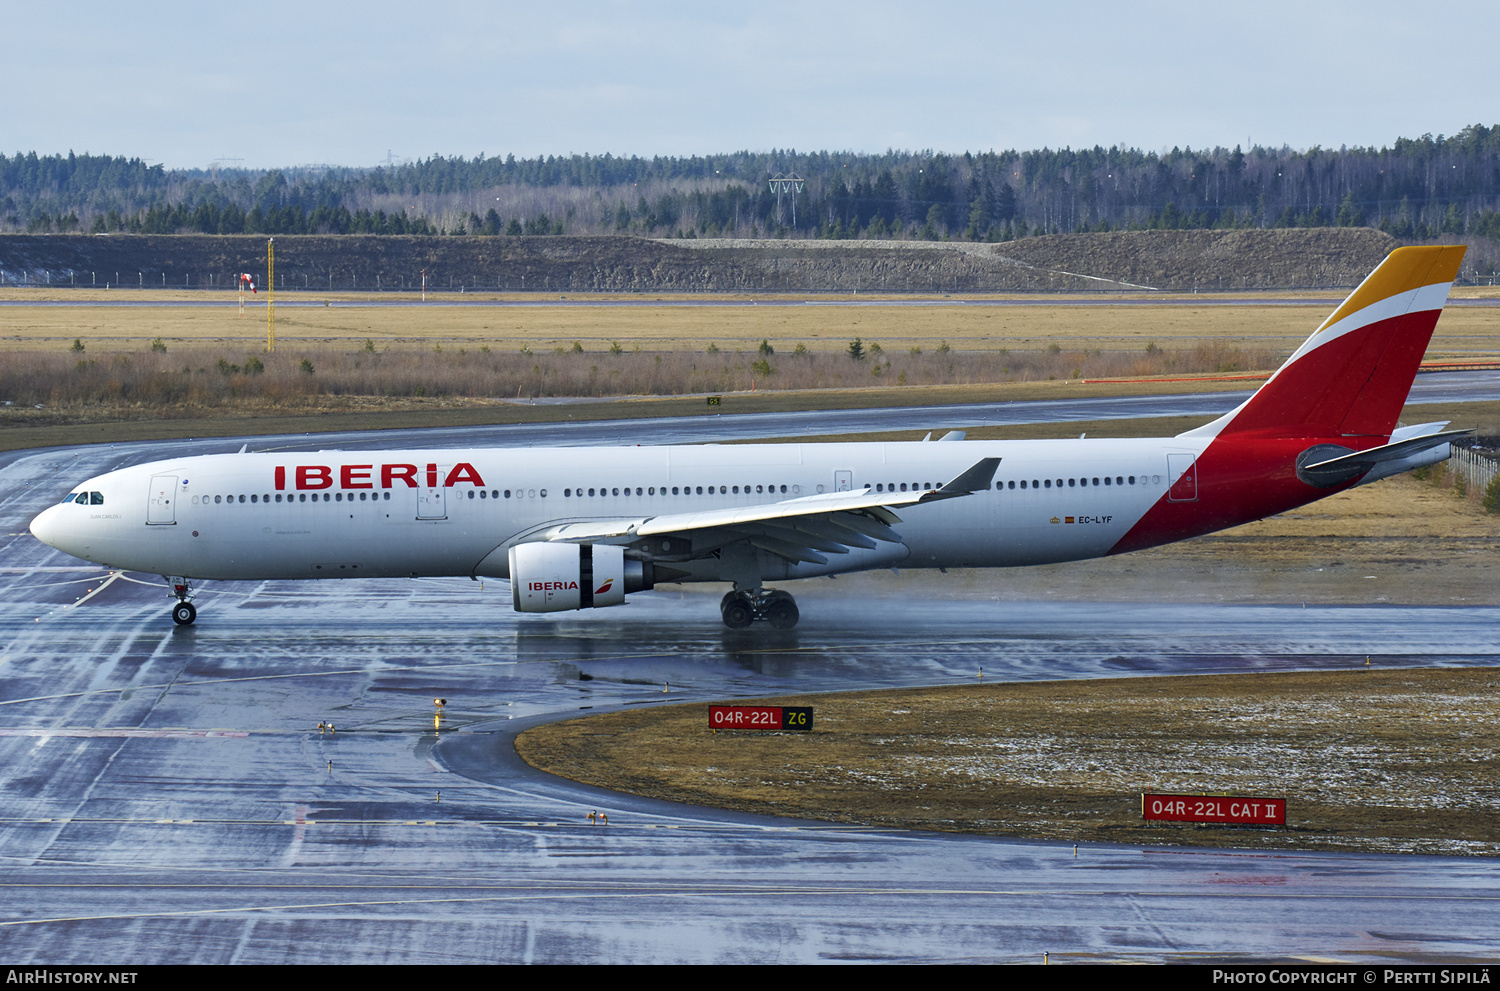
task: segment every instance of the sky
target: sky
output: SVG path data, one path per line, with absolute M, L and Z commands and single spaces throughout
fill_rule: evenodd
M 1343 2 L 1161 3 L 783 2 L 744 4 L 586 0 L 331 4 L 274 0 L 246 4 L 148 3 L 137 9 L 87 0 L 55 5 L 0 0 L 7 50 L 0 66 L 0 150 L 125 155 L 175 168 L 367 165 L 432 156 L 687 155 L 783 149 L 871 152 L 929 149 L 944 152 L 1122 145 L 1157 151 L 1181 147 L 1388 145 L 1398 137 L 1454 133 L 1469 124 L 1500 122 L 1492 44 L 1493 8 L 1480 3 Z

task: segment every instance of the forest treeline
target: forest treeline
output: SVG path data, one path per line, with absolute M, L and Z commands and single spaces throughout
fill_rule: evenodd
M 657 237 L 757 237 L 1006 240 L 1037 234 L 1104 231 L 1369 226 L 1410 241 L 1449 235 L 1500 239 L 1500 127 L 1476 124 L 1448 137 L 1399 138 L 1390 147 L 1294 150 L 1263 147 L 1155 152 L 1121 147 L 949 154 L 889 151 L 883 154 L 779 151 L 686 157 L 547 156 L 533 159 L 438 157 L 374 168 L 302 167 L 271 170 L 171 170 L 133 158 L 85 154 L 0 156 L 0 229 L 17 232 L 506 235 L 629 233 Z

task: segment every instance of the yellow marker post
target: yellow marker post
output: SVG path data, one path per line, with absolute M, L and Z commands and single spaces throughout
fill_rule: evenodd
M 274 326 L 274 290 L 275 286 L 274 267 L 274 238 L 269 238 L 267 244 L 268 312 L 268 328 L 267 351 L 274 352 L 275 341 Z

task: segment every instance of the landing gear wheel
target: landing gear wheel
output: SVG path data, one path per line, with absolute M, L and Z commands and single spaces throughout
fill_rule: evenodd
M 194 623 L 196 616 L 196 608 L 189 602 L 184 601 L 177 604 L 172 611 L 172 617 L 175 623 L 180 626 L 187 626 Z
M 774 592 L 769 596 L 764 608 L 765 618 L 774 629 L 787 630 L 795 627 L 800 617 L 799 611 L 792 596 L 784 592 Z
M 749 627 L 755 617 L 754 607 L 749 597 L 740 593 L 732 593 L 726 597 L 721 605 L 721 613 L 724 624 L 731 629 L 743 629 Z

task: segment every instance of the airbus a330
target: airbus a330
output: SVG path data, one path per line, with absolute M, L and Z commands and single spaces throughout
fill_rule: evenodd
M 448 576 L 509 579 L 515 610 L 532 613 L 608 607 L 663 582 L 732 582 L 721 603 L 722 620 L 733 629 L 762 620 L 779 629 L 798 623 L 793 596 L 765 584 L 880 568 L 981 568 L 1031 565 L 1112 555 L 1176 541 L 1283 512 L 1333 493 L 1447 458 L 1455 432 L 1441 422 L 1398 428 L 1398 418 L 1462 259 L 1463 247 L 1411 247 L 1394 250 L 1247 402 L 1204 426 L 1167 438 L 527 449 L 417 450 L 301 454 L 247 453 L 177 458 L 117 470 L 83 481 L 31 523 L 35 537 L 60 550 L 111 569 L 161 574 L 177 602 L 171 613 L 177 624 L 193 624 L 195 584 L 200 581 Z

